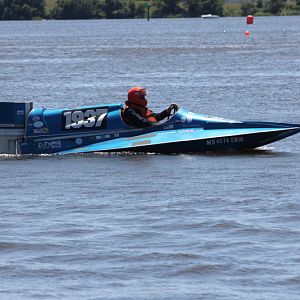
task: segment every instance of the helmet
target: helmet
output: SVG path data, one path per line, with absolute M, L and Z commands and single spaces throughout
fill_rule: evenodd
M 146 106 L 147 105 L 147 101 L 145 98 L 145 97 L 147 94 L 147 92 L 145 88 L 137 86 L 138 87 L 134 87 L 130 89 L 129 88 L 128 95 L 128 102 L 134 104 L 142 106 Z

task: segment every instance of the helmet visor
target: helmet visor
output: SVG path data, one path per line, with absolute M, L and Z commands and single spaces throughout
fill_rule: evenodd
M 148 95 L 148 93 L 146 89 L 144 88 L 138 91 L 138 93 L 139 97 L 143 99 L 145 99 L 146 95 Z

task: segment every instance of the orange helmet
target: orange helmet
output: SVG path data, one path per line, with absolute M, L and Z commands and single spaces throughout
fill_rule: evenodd
M 147 106 L 147 101 L 145 98 L 145 97 L 147 94 L 147 92 L 145 88 L 137 86 L 138 87 L 134 87 L 130 89 L 129 88 L 128 95 L 128 102 L 134 104 L 142 106 Z

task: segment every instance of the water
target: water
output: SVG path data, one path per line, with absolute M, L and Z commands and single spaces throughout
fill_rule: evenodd
M 0 155 L 0 299 L 231 299 L 300 299 L 300 201 L 300 141 L 297 135 L 256 151 L 241 153 L 189 155 L 95 154 L 59 157 L 49 156 L 25 157 Z M 299 123 L 300 67 L 300 17 L 259 17 L 251 28 L 246 26 L 244 18 L 222 18 L 215 20 L 190 19 L 128 20 L 15 22 L 0 22 L 0 101 L 33 101 L 36 107 L 72 107 L 100 103 L 123 102 L 129 87 L 139 84 L 147 86 L 150 91 L 151 107 L 158 112 L 173 101 L 193 111 L 234 119 L 279 121 Z M 251 30 L 250 38 L 244 35 L 245 30 Z

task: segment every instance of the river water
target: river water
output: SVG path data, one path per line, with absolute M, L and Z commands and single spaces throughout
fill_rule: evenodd
M 0 155 L 0 299 L 184 299 L 281 299 L 297 300 L 300 294 L 300 136 L 296 135 L 259 150 L 243 153 L 187 155 L 117 154 L 94 154 L 58 157 L 54 156 L 29 157 Z M 62 108 L 125 101 L 127 89 L 135 85 L 145 85 L 150 91 L 150 107 L 159 112 L 173 102 L 196 112 L 239 120 L 256 120 L 300 123 L 300 17 L 257 17 L 253 26 L 245 25 L 245 18 L 195 19 L 120 20 L 8 22 L 0 22 L 0 101 L 33 101 L 35 107 Z M 244 34 L 247 29 L 251 32 L 250 37 Z

